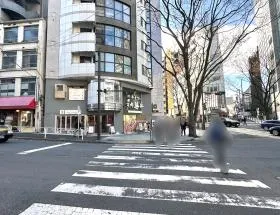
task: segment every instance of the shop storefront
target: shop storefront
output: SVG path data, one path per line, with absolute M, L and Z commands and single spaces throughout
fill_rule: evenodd
M 0 119 L 5 121 L 5 124 L 17 127 L 21 130 L 22 130 L 35 127 L 35 116 L 36 102 L 34 97 L 4 97 L 0 98 Z

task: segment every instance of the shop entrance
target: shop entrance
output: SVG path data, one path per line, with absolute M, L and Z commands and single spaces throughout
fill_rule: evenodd
M 85 130 L 87 127 L 87 116 L 85 115 L 79 115 L 81 116 L 75 115 L 56 115 L 55 120 L 55 132 L 58 133 L 65 133 L 70 134 L 76 131 L 76 129 L 80 128 Z M 80 119 L 80 123 L 78 127 L 78 117 Z
M 102 114 L 100 118 L 101 118 L 101 131 L 104 133 L 108 133 L 109 131 L 109 127 L 114 125 L 114 114 Z M 96 115 L 89 115 L 88 118 L 88 125 L 89 127 L 93 127 L 94 129 L 94 133 L 97 133 L 96 125 L 97 119 Z

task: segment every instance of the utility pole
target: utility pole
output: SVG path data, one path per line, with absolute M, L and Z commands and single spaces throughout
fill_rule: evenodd
M 273 91 L 274 101 L 275 113 L 275 117 L 277 121 L 278 118 L 277 109 L 277 105 L 275 91 L 275 83 L 273 86 Z
M 203 96 L 204 92 L 202 92 L 202 130 L 205 130 L 205 120 L 204 107 L 204 97 Z
M 97 89 L 98 95 L 98 102 L 97 119 L 97 140 L 100 140 L 101 138 L 101 119 L 100 121 L 101 109 L 101 82 L 100 71 L 101 67 L 100 62 L 101 64 L 100 57 L 100 51 L 98 51 L 98 91 Z

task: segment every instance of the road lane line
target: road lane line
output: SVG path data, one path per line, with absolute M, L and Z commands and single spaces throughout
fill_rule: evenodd
M 241 187 L 260 188 L 264 188 L 269 189 L 271 188 L 259 181 L 255 180 L 245 180 L 225 178 L 211 177 L 189 176 L 174 175 L 154 174 L 136 173 L 116 172 L 96 171 L 84 170 L 80 170 L 72 175 L 74 176 L 79 177 L 97 178 L 124 180 L 142 180 L 146 181 L 169 182 L 188 182 L 200 184 L 214 185 L 227 186 Z
M 41 148 L 33 149 L 34 150 L 29 150 L 17 153 L 17 154 L 21 155 L 25 155 L 40 151 L 51 149 L 59 147 L 74 144 L 72 143 L 65 143 L 63 144 L 55 145 Z
M 155 144 L 116 144 L 113 146 L 117 146 L 124 147 L 122 146 L 127 147 L 136 147 L 138 146 L 143 147 L 158 146 Z M 184 147 L 193 146 L 193 144 L 175 144 L 172 146 L 177 147 Z M 166 144 L 162 144 L 159 146 L 163 146 L 168 147 L 168 145 Z
M 109 162 L 105 162 L 91 161 L 86 165 L 88 166 L 92 166 L 111 167 L 124 168 L 141 169 L 145 169 L 162 170 L 166 170 L 185 171 L 206 172 L 213 172 L 217 173 L 220 172 L 220 169 L 208 167 L 193 166 L 171 165 L 167 165 L 147 164 L 131 163 Z M 247 174 L 239 169 L 231 169 L 230 168 L 229 173 L 234 174 L 240 174 L 244 175 Z
M 104 154 L 114 155 L 123 154 L 127 154 L 141 156 L 156 156 L 177 157 L 183 157 L 200 158 L 202 157 L 207 158 L 213 158 L 213 156 L 208 154 L 197 154 L 177 153 L 169 153 L 161 152 L 163 153 L 157 152 L 141 152 L 123 151 L 105 151 L 101 153 Z
M 19 214 L 22 215 L 39 215 L 43 214 L 62 215 L 76 214 L 89 215 L 159 215 L 161 214 L 142 213 L 125 211 L 121 211 L 107 210 L 90 208 L 74 207 L 70 206 L 58 205 L 50 204 L 34 203 L 28 208 L 23 212 Z
M 196 159 L 187 159 L 181 158 L 183 159 L 164 158 L 156 159 L 137 156 L 119 156 L 103 155 L 99 155 L 94 159 L 107 160 L 125 160 L 142 161 L 157 161 L 155 162 L 165 161 L 173 163 L 179 163 L 183 162 L 192 163 L 203 163 L 203 164 L 207 163 L 212 164 L 212 160 Z
M 112 148 L 132 148 L 130 149 L 136 148 L 141 149 L 145 148 L 150 149 L 179 149 L 183 150 L 181 149 L 198 148 L 195 146 L 183 146 L 185 147 L 177 146 L 172 147 L 164 146 L 159 146 L 161 147 L 153 146 L 145 146 L 147 147 L 143 146 L 112 146 Z
M 280 210 L 280 198 L 273 198 L 256 196 L 242 195 L 233 194 L 200 192 L 176 190 L 158 189 L 141 188 L 129 187 L 105 186 L 94 185 L 84 184 L 66 183 L 62 183 L 54 188 L 51 192 L 74 193 L 72 194 L 88 195 L 101 196 L 123 198 L 143 199 L 156 200 L 163 200 L 177 202 L 199 203 L 206 204 L 223 205 L 228 206 L 260 208 L 273 209 Z
M 127 148 L 120 148 L 122 149 L 114 148 L 109 148 L 108 151 L 130 151 L 147 152 L 165 152 L 182 153 L 191 153 L 204 154 L 208 154 L 208 152 L 199 150 L 195 151 L 197 150 L 180 150 L 164 149 L 143 149 Z

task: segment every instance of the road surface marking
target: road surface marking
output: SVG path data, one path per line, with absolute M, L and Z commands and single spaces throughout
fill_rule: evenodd
M 74 207 L 70 206 L 58 205 L 48 204 L 34 203 L 28 208 L 23 212 L 19 215 L 39 215 L 43 214 L 62 215 L 67 215 L 72 214 L 72 215 L 76 214 L 89 215 L 158 215 L 160 214 L 142 213 L 135 212 L 121 211 L 107 210 L 90 208 Z
M 155 144 L 117 144 L 113 146 L 117 146 L 132 147 L 136 147 L 138 146 L 143 147 L 158 146 Z M 191 144 L 175 144 L 172 146 L 179 147 L 183 147 L 194 146 Z M 168 145 L 166 144 L 162 144 L 159 146 L 163 146 L 168 147 Z
M 98 159 L 119 160 L 127 160 L 144 161 L 155 161 L 159 162 L 162 161 L 166 161 L 174 163 L 184 162 L 191 163 L 208 163 L 212 164 L 212 160 L 194 159 L 181 159 L 165 158 L 155 159 L 137 156 L 120 156 L 103 155 L 99 155 L 94 159 Z
M 16 154 L 24 155 L 29 154 L 40 151 L 51 149 L 59 147 L 74 144 L 72 143 L 65 143 L 63 144 L 55 145 L 46 147 L 40 148 L 35 149 L 21 152 L 20 152 Z
M 140 156 L 158 156 L 175 157 L 183 157 L 200 158 L 202 157 L 207 158 L 213 158 L 213 156 L 212 155 L 204 154 L 196 154 L 178 153 L 164 153 L 166 152 L 161 153 L 157 152 L 152 153 L 150 152 L 141 152 L 123 151 L 105 151 L 101 153 L 104 154 L 128 154 Z
M 90 161 L 88 164 L 88 166 L 95 166 L 110 167 L 125 168 L 140 169 L 144 169 L 163 170 L 188 171 L 207 172 L 216 172 L 214 173 L 220 172 L 220 169 L 207 167 L 194 166 L 190 166 L 172 165 L 166 165 L 146 164 L 129 163 L 109 162 L 104 162 Z M 229 173 L 236 174 L 247 174 L 239 169 L 231 169 L 230 168 Z
M 280 198 L 273 198 L 254 196 L 232 194 L 200 192 L 176 190 L 156 189 L 143 188 L 125 187 L 107 186 L 103 186 L 84 184 L 66 183 L 62 183 L 52 190 L 54 192 L 58 192 L 100 196 L 141 199 L 160 200 L 179 202 L 197 203 L 210 204 L 231 206 L 246 207 L 261 208 L 274 209 L 280 209 Z
M 182 150 L 203 150 L 199 148 L 198 148 L 194 146 L 193 147 L 181 148 L 176 148 L 178 147 L 173 148 L 163 147 L 112 147 L 111 149 L 117 150 L 128 149 L 143 149 L 158 150 L 179 150 L 177 151 Z
M 198 148 L 195 146 L 183 146 L 185 147 L 180 146 L 176 146 L 172 147 L 164 146 L 156 147 L 158 146 L 112 146 L 112 148 L 136 148 L 140 149 L 142 148 L 157 149 L 185 149 L 194 148 Z
M 264 188 L 268 189 L 269 187 L 261 182 L 257 180 L 244 180 L 224 178 L 212 177 L 189 176 L 172 175 L 154 174 L 136 173 L 116 172 L 96 171 L 84 170 L 80 170 L 72 175 L 74 176 L 79 177 L 99 178 L 108 179 L 139 180 L 149 181 L 166 182 L 188 182 L 202 184 L 213 185 L 230 186 L 241 187 L 260 188 Z
M 208 152 L 199 150 L 195 151 L 196 150 L 180 150 L 164 149 L 142 149 L 128 148 L 124 148 L 120 149 L 116 148 L 109 148 L 108 151 L 130 151 L 147 152 L 163 152 L 180 153 L 191 153 L 204 154 L 208 154 Z

